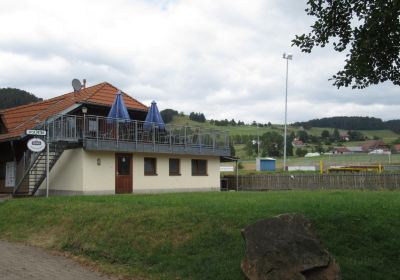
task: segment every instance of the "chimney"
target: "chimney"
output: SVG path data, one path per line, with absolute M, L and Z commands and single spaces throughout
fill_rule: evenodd
M 86 79 L 83 79 L 83 88 L 86 88 Z

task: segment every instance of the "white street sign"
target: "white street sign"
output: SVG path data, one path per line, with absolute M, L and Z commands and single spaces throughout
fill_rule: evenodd
M 40 152 L 44 150 L 46 146 L 45 142 L 42 139 L 38 138 L 31 138 L 27 143 L 27 148 L 33 152 Z
M 28 135 L 32 135 L 45 136 L 46 134 L 46 130 L 26 130 L 26 134 Z

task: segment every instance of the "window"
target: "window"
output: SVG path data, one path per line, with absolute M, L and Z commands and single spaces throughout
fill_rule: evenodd
M 144 175 L 157 175 L 156 172 L 156 158 L 144 158 Z
M 98 125 L 97 126 L 97 121 L 95 120 L 89 119 L 88 121 L 88 125 L 89 133 L 96 133 Z
M 192 176 L 207 176 L 207 160 L 193 159 L 192 160 Z
M 175 158 L 170 158 L 169 161 L 169 175 L 181 175 L 180 172 L 180 160 Z
M 118 160 L 117 173 L 118 171 L 117 175 L 122 175 L 120 176 L 129 175 L 131 174 L 131 166 L 130 168 L 131 162 L 131 157 L 129 156 L 118 156 Z
M 6 164 L 2 162 L 0 162 L 0 180 L 4 180 L 5 178 Z
M 0 119 L 0 134 L 6 133 L 6 129 L 4 125 Z

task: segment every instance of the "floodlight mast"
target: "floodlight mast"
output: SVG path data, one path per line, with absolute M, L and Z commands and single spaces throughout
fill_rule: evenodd
M 289 54 L 284 53 L 283 55 L 283 59 L 286 59 L 286 81 L 285 100 L 285 112 L 284 131 L 284 155 L 283 170 L 286 171 L 287 167 L 287 105 L 288 85 L 288 64 L 289 60 L 292 60 L 293 56 L 292 54 L 288 53 Z

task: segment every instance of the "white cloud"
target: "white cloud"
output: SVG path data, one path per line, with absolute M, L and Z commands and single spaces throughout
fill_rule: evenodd
M 389 83 L 360 91 L 333 88 L 328 80 L 343 64 L 344 56 L 327 49 L 317 49 L 311 54 L 301 54 L 298 49 L 292 49 L 290 41 L 298 33 L 307 32 L 312 20 L 304 14 L 305 1 L 292 0 L 284 2 L 276 0 L 233 1 L 223 0 L 172 0 L 61 1 L 16 1 L 6 0 L 0 2 L 0 25 L 4 27 L 0 29 L 0 87 L 12 86 L 27 90 L 45 98 L 68 92 L 71 78 L 87 78 L 89 85 L 107 80 L 147 104 L 156 99 L 160 109 L 171 108 L 188 113 L 192 111 L 204 112 L 208 118 L 233 118 L 247 121 L 282 122 L 284 117 L 285 63 L 281 56 L 284 51 L 294 52 L 294 58 L 289 67 L 289 121 L 297 121 L 320 117 L 339 115 L 371 115 L 388 119 L 396 118 L 400 105 L 397 88 Z

